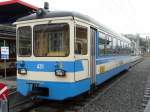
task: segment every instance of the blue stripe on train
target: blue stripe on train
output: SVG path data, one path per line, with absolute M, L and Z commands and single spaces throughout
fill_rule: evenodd
M 76 61 L 61 61 L 63 62 L 55 61 L 23 61 L 23 62 L 25 65 L 25 67 L 27 70 L 28 71 L 44 72 L 55 72 L 55 70 L 59 68 L 59 66 L 63 65 L 62 66 L 62 69 L 66 71 L 67 72 L 74 72 L 83 71 L 84 69 L 83 65 L 82 60 L 78 60 Z M 17 68 L 21 68 L 20 63 L 22 63 L 22 61 L 18 61 L 17 64 Z
M 61 64 L 63 65 L 62 68 L 63 69 L 67 72 L 76 72 L 83 71 L 84 69 L 83 65 L 82 60 L 77 60 L 75 61 L 60 61 L 62 62 L 56 61 L 23 61 L 24 62 L 25 66 L 27 69 L 27 71 L 44 72 L 55 72 L 56 68 L 57 69 L 56 65 L 60 65 Z M 102 57 L 96 60 L 96 65 L 103 64 L 103 63 L 107 63 L 113 60 L 117 60 L 116 61 L 129 58 L 129 56 L 113 56 L 109 57 Z M 21 67 L 20 64 L 22 61 L 19 61 L 17 63 L 17 68 L 20 68 Z M 42 65 L 42 68 L 39 68 L 38 65 Z
M 47 97 L 43 97 L 41 98 L 48 99 L 59 100 L 63 100 L 67 98 L 73 97 L 78 95 L 89 90 L 90 88 L 90 83 L 91 85 L 90 78 L 88 78 L 80 81 L 70 83 L 68 82 L 58 82 L 42 81 L 30 81 L 28 82 L 32 83 L 30 82 L 35 83 L 37 82 L 40 83 L 39 87 L 47 87 L 49 90 L 49 96 Z M 115 75 L 124 70 L 128 69 L 128 65 L 126 64 L 127 65 L 122 65 L 111 70 L 106 72 L 103 74 L 97 74 L 96 77 L 96 85 L 98 85 L 102 83 Z M 17 79 L 17 92 L 18 90 L 21 94 L 25 95 L 29 92 L 31 91 L 31 86 L 27 85 L 28 81 L 20 79 Z

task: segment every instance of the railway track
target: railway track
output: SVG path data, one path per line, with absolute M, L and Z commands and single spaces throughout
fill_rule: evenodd
M 145 87 L 144 96 L 142 102 L 140 110 L 139 108 L 140 112 L 144 112 L 145 108 L 146 110 L 146 106 L 147 106 L 150 99 L 150 75 L 147 79 L 146 86 Z
M 9 96 L 10 96 L 16 93 L 16 91 L 17 93 L 16 88 L 12 88 L 14 89 L 9 90 Z
M 24 109 L 30 106 L 31 106 L 31 102 L 33 104 L 30 98 L 26 97 L 25 97 L 21 95 L 15 90 L 14 90 L 10 92 L 8 97 L 9 105 L 9 112 L 19 112 L 19 111 Z
M 81 112 L 95 101 L 100 97 L 102 96 L 111 88 L 117 84 L 123 79 L 127 76 L 126 71 L 125 71 L 123 72 L 122 72 L 116 76 L 103 83 L 103 84 L 99 86 L 92 91 L 89 91 L 89 93 L 85 93 L 81 95 L 74 98 L 63 101 L 56 101 L 40 100 L 36 100 L 34 101 L 30 99 L 29 101 L 29 98 L 26 102 L 24 101 L 17 103 L 19 104 L 14 104 L 14 105 L 10 107 L 10 112 Z M 136 64 L 142 61 L 143 60 L 136 62 L 131 66 L 135 66 L 135 64 Z M 130 67 L 129 71 L 131 69 Z
M 17 110 L 21 107 L 24 106 L 25 108 L 25 104 L 29 104 L 30 102 L 30 100 L 28 99 L 26 100 L 25 100 L 18 102 L 14 104 L 9 107 L 10 110 L 15 112 Z

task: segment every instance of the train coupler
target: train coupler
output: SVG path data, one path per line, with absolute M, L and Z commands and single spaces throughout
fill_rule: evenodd
M 28 92 L 27 96 L 31 97 L 38 96 L 45 96 L 45 97 L 49 96 L 49 89 L 44 87 L 39 87 L 39 83 L 28 83 L 30 87 L 32 87 L 31 91 L 29 92 Z

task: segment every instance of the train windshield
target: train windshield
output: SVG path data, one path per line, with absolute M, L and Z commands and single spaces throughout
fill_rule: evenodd
M 34 28 L 34 54 L 35 56 L 46 57 L 57 57 L 68 56 L 69 54 L 69 25 L 64 23 L 60 23 L 62 24 L 48 24 L 36 25 Z

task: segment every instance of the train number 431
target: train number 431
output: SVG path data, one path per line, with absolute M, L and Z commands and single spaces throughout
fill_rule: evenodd
M 44 64 L 37 64 L 37 69 L 44 69 Z

